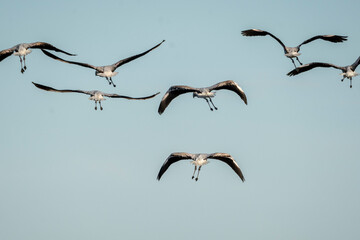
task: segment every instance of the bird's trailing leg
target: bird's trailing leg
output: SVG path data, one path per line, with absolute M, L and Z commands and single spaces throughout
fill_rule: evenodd
M 210 97 L 209 99 L 215 110 L 218 110 L 218 108 L 216 107 Z
M 209 106 L 211 111 L 213 111 L 213 109 L 210 105 L 210 104 L 207 98 L 205 98 L 205 99 Z
M 101 101 L 99 101 L 100 110 L 103 110 L 103 107 L 101 105 Z
M 297 61 L 301 64 L 299 65 L 303 65 L 300 61 L 298 57 L 296 57 Z
M 345 76 L 340 80 L 343 82 L 345 78 Z
M 97 101 L 95 101 L 95 110 L 97 110 Z
M 23 72 L 25 71 L 23 67 L 23 62 L 22 64 L 23 61 L 21 57 L 22 56 L 19 56 L 21 65 L 21 73 L 25 73 Z
M 291 58 L 290 58 L 295 67 L 296 68 L 297 68 L 295 63 L 293 59 Z
M 110 81 L 113 86 L 116 87 L 116 86 L 113 82 L 111 77 L 110 76 Z
M 108 77 L 105 77 L 109 84 L 110 86 L 111 84 L 111 82 Z
M 26 70 L 27 69 L 25 59 L 25 55 L 23 56 L 24 64 L 24 70 Z
M 350 88 L 352 88 L 352 77 L 350 77 Z
M 197 169 L 197 166 L 195 166 L 194 171 L 192 177 L 193 180 L 194 178 L 194 176 Z
M 195 181 L 198 181 L 199 174 L 201 169 L 201 166 L 199 166 L 197 177 L 196 176 Z

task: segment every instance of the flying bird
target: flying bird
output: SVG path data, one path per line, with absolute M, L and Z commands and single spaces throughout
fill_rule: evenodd
M 85 63 L 78 62 L 72 61 L 68 61 L 60 58 L 44 50 L 43 51 L 44 54 L 56 60 L 67 63 L 72 64 L 78 65 L 84 67 L 91 68 L 95 70 L 95 74 L 96 76 L 105 77 L 109 84 L 110 85 L 112 84 L 115 88 L 116 86 L 113 82 L 112 77 L 118 74 L 118 72 L 114 72 L 117 68 L 136 59 L 145 55 L 156 48 L 160 46 L 165 40 L 162 41 L 162 42 L 158 44 L 154 47 L 146 51 L 141 53 L 121 60 L 111 65 L 101 66 L 96 66 Z
M 212 86 L 205 88 L 195 88 L 187 86 L 180 86 L 182 85 L 175 86 L 171 86 L 162 99 L 158 109 L 158 114 L 162 114 L 173 99 L 182 94 L 188 93 L 189 92 L 193 92 L 193 98 L 196 97 L 205 99 L 210 108 L 211 112 L 213 109 L 210 104 L 210 102 L 216 111 L 218 109 L 214 104 L 211 98 L 215 97 L 215 90 L 219 90 L 224 89 L 232 91 L 238 94 L 245 104 L 247 104 L 247 99 L 245 93 L 237 83 L 231 80 L 220 82 Z
M 355 72 L 355 70 L 360 62 L 360 57 L 358 57 L 358 59 L 351 65 L 346 66 L 342 67 L 332 64 L 327 63 L 315 62 L 303 65 L 294 69 L 287 74 L 289 76 L 294 76 L 298 74 L 312 69 L 318 67 L 330 67 L 338 69 L 342 71 L 341 75 L 344 77 L 340 80 L 343 81 L 347 77 L 350 81 L 350 88 L 352 88 L 352 78 L 360 74 Z
M 0 51 L 0 62 L 4 59 L 11 55 L 19 56 L 21 65 L 21 73 L 24 73 L 27 68 L 26 65 L 25 60 L 25 56 L 31 53 L 33 51 L 29 48 L 38 49 L 36 48 L 51 50 L 58 52 L 62 52 L 63 53 L 71 56 L 75 56 L 75 54 L 73 54 L 69 53 L 57 48 L 50 44 L 45 42 L 36 42 L 32 43 L 22 43 L 14 46 L 14 47 Z M 22 63 L 24 60 L 24 66 L 23 63 Z
M 176 153 L 172 153 L 166 160 L 163 164 L 158 174 L 157 179 L 158 180 L 160 180 L 162 176 L 169 167 L 172 164 L 181 160 L 192 160 L 191 164 L 195 165 L 195 168 L 192 177 L 192 179 L 194 179 L 196 170 L 198 170 L 197 177 L 196 175 L 195 181 L 198 181 L 199 173 L 201 169 L 201 167 L 209 162 L 208 159 L 215 159 L 224 162 L 230 166 L 240 178 L 244 183 L 245 179 L 238 165 L 231 155 L 224 153 L 201 154 L 194 154 L 182 152 L 178 152 Z
M 112 94 L 104 93 L 100 91 L 96 90 L 91 91 L 75 90 L 70 90 L 64 89 L 66 90 L 60 90 L 56 89 L 46 86 L 32 82 L 36 87 L 46 91 L 59 92 L 72 92 L 81 93 L 85 94 L 90 95 L 89 100 L 91 100 L 95 101 L 95 110 L 97 110 L 97 102 L 99 102 L 100 110 L 103 110 L 103 107 L 101 105 L 101 101 L 107 100 L 103 97 L 118 98 L 124 98 L 130 100 L 143 100 L 152 98 L 159 94 L 160 92 L 157 93 L 150 96 L 137 98 L 130 97 L 116 94 Z
M 283 47 L 285 54 L 286 57 L 290 58 L 296 69 L 295 61 L 294 63 L 293 57 L 294 58 L 302 65 L 298 57 L 302 53 L 299 53 L 300 49 L 301 46 L 305 44 L 309 43 L 315 40 L 320 39 L 327 41 L 334 42 L 334 43 L 346 41 L 347 40 L 347 36 L 332 35 L 318 35 L 306 40 L 299 45 L 295 47 L 286 47 L 281 40 L 269 32 L 257 29 L 248 29 L 250 30 L 245 30 L 241 32 L 243 36 L 264 36 L 268 35 L 275 39 L 279 44 Z

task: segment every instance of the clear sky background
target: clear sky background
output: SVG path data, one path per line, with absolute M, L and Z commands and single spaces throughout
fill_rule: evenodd
M 314 35 L 323 34 L 348 35 L 348 42 L 335 44 L 318 40 L 302 47 L 300 59 L 303 63 L 319 61 L 345 66 L 353 63 L 360 54 L 359 1 L 169 1 L 165 0 L 97 1 L 1 1 L 0 25 L 2 32 L 0 49 L 5 49 L 22 42 L 44 41 L 78 56 L 72 57 L 57 53 L 62 58 L 97 65 L 106 65 L 147 50 L 165 39 L 163 45 L 143 57 L 121 67 L 113 79 L 117 87 L 109 86 L 104 78 L 96 77 L 93 70 L 55 61 L 36 49 L 27 58 L 28 71 L 21 75 L 19 58 L 12 56 L 0 62 L 2 107 L 0 122 L 0 239 L 14 240 L 137 239 L 273 239 L 279 240 L 328 239 L 360 239 L 360 147 L 360 77 L 354 78 L 353 89 L 349 89 L 349 80 L 341 81 L 340 71 L 335 69 L 316 69 L 291 78 L 285 74 L 294 68 L 278 43 L 269 37 L 243 37 L 240 32 L 253 27 L 269 31 L 278 37 L 288 46 L 295 46 Z M 214 103 L 220 110 L 211 112 L 203 99 L 192 99 L 191 94 L 181 96 L 174 100 L 160 117 L 157 110 L 160 100 L 170 86 L 176 84 L 204 87 L 229 79 L 236 81 L 249 97 L 247 106 L 231 91 L 218 91 Z M 225 163 L 214 160 L 202 168 L 198 183 L 190 179 L 194 168 L 186 161 L 175 163 L 157 182 L 156 175 L 169 154 L 180 151 L 198 153 L 226 152 L 233 156 L 241 168 L 246 179 L 244 184 Z M 160 91 L 161 95 L 146 101 L 130 101 L 122 99 L 109 99 L 103 103 L 104 111 L 94 111 L 94 104 L 86 95 L 46 92 L 34 87 L 32 81 L 60 89 L 98 90 L 137 97 L 149 95 Z

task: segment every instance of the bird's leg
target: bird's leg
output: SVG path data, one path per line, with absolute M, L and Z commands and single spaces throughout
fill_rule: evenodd
M 352 88 L 352 77 L 350 77 L 350 88 Z
M 218 108 L 216 107 L 210 97 L 209 99 L 211 103 L 215 109 L 216 110 L 218 110 Z
M 109 84 L 110 86 L 111 84 L 111 83 L 108 77 L 105 77 Z
M 25 69 L 24 71 L 23 66 L 22 61 L 23 61 L 21 57 L 22 56 L 19 56 L 21 65 L 21 73 L 24 73 Z
M 111 77 L 110 76 L 110 80 L 113 86 L 116 87 L 116 86 L 113 82 Z
M 300 61 L 298 57 L 296 57 L 297 61 L 301 64 L 299 65 L 303 65 Z
M 103 107 L 101 105 L 101 101 L 99 101 L 100 110 L 103 110 Z
M 24 64 L 24 70 L 26 70 L 27 69 L 25 59 L 25 55 L 23 56 Z
M 290 58 L 295 67 L 296 68 L 297 68 L 295 63 L 293 59 L 291 58 Z
M 345 74 L 344 77 L 340 80 L 343 82 L 345 78 Z
M 198 181 L 199 174 L 201 169 L 201 166 L 199 166 L 197 177 L 196 176 L 195 181 Z
M 95 110 L 97 110 L 97 101 L 95 101 Z
M 210 104 L 207 98 L 205 98 L 205 99 L 209 106 L 211 111 L 213 111 L 213 109 L 210 105 Z
M 194 171 L 192 177 L 193 180 L 194 178 L 194 176 L 197 169 L 197 166 L 195 166 Z

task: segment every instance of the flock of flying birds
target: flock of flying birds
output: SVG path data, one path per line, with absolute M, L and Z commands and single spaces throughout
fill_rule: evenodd
M 27 70 L 25 58 L 33 49 L 40 49 L 46 56 L 65 63 L 73 64 L 84 67 L 94 69 L 96 76 L 103 77 L 107 80 L 109 84 L 116 87 L 112 78 L 119 73 L 114 71 L 119 67 L 136 59 L 145 55 L 160 46 L 165 40 L 146 51 L 141 53 L 121 60 L 113 64 L 104 66 L 96 66 L 86 63 L 65 60 L 45 50 L 57 51 L 70 56 L 76 56 L 60 49 L 46 42 L 22 43 L 8 49 L 0 51 L 0 62 L 11 55 L 19 56 L 21 67 L 21 74 Z M 314 62 L 303 65 L 298 58 L 301 46 L 319 39 L 335 43 L 342 42 L 347 40 L 347 36 L 331 35 L 318 35 L 306 40 L 295 47 L 286 47 L 281 40 L 269 32 L 257 29 L 251 29 L 242 31 L 242 36 L 264 36 L 268 35 L 275 39 L 283 48 L 286 57 L 290 58 L 295 68 L 286 75 L 293 76 L 317 67 L 330 67 L 338 69 L 342 71 L 342 81 L 347 77 L 350 81 L 350 88 L 352 88 L 352 78 L 358 75 L 355 71 L 360 62 L 360 57 L 351 65 L 342 67 L 333 64 L 318 62 Z M 245 93 L 237 83 L 231 80 L 227 80 L 213 85 L 209 87 L 198 88 L 182 85 L 171 86 L 161 100 L 158 110 L 159 115 L 163 113 L 173 99 L 183 94 L 192 92 L 194 97 L 203 98 L 207 103 L 211 111 L 219 109 L 213 103 L 212 98 L 215 97 L 215 91 L 224 89 L 235 92 L 242 100 L 247 105 L 247 99 Z M 208 159 L 214 159 L 219 160 L 229 165 L 244 183 L 245 179 L 237 163 L 232 156 L 226 153 L 198 154 L 193 154 L 182 152 L 177 152 L 170 155 L 163 164 L 158 174 L 157 179 L 159 180 L 168 168 L 172 164 L 181 160 L 191 160 L 191 164 L 195 165 L 192 179 L 198 180 L 201 167 L 208 163 Z M 159 94 L 160 92 L 149 96 L 136 98 L 122 95 L 105 93 L 97 90 L 90 91 L 65 89 L 61 90 L 32 82 L 36 87 L 45 91 L 62 92 L 75 92 L 90 95 L 89 99 L 95 101 L 95 111 L 99 102 L 100 110 L 104 110 L 100 103 L 107 97 L 112 98 L 124 98 L 130 100 L 144 100 L 152 98 Z M 294 58 L 297 60 L 300 66 L 296 66 Z M 196 178 L 195 175 L 196 171 L 198 171 Z

